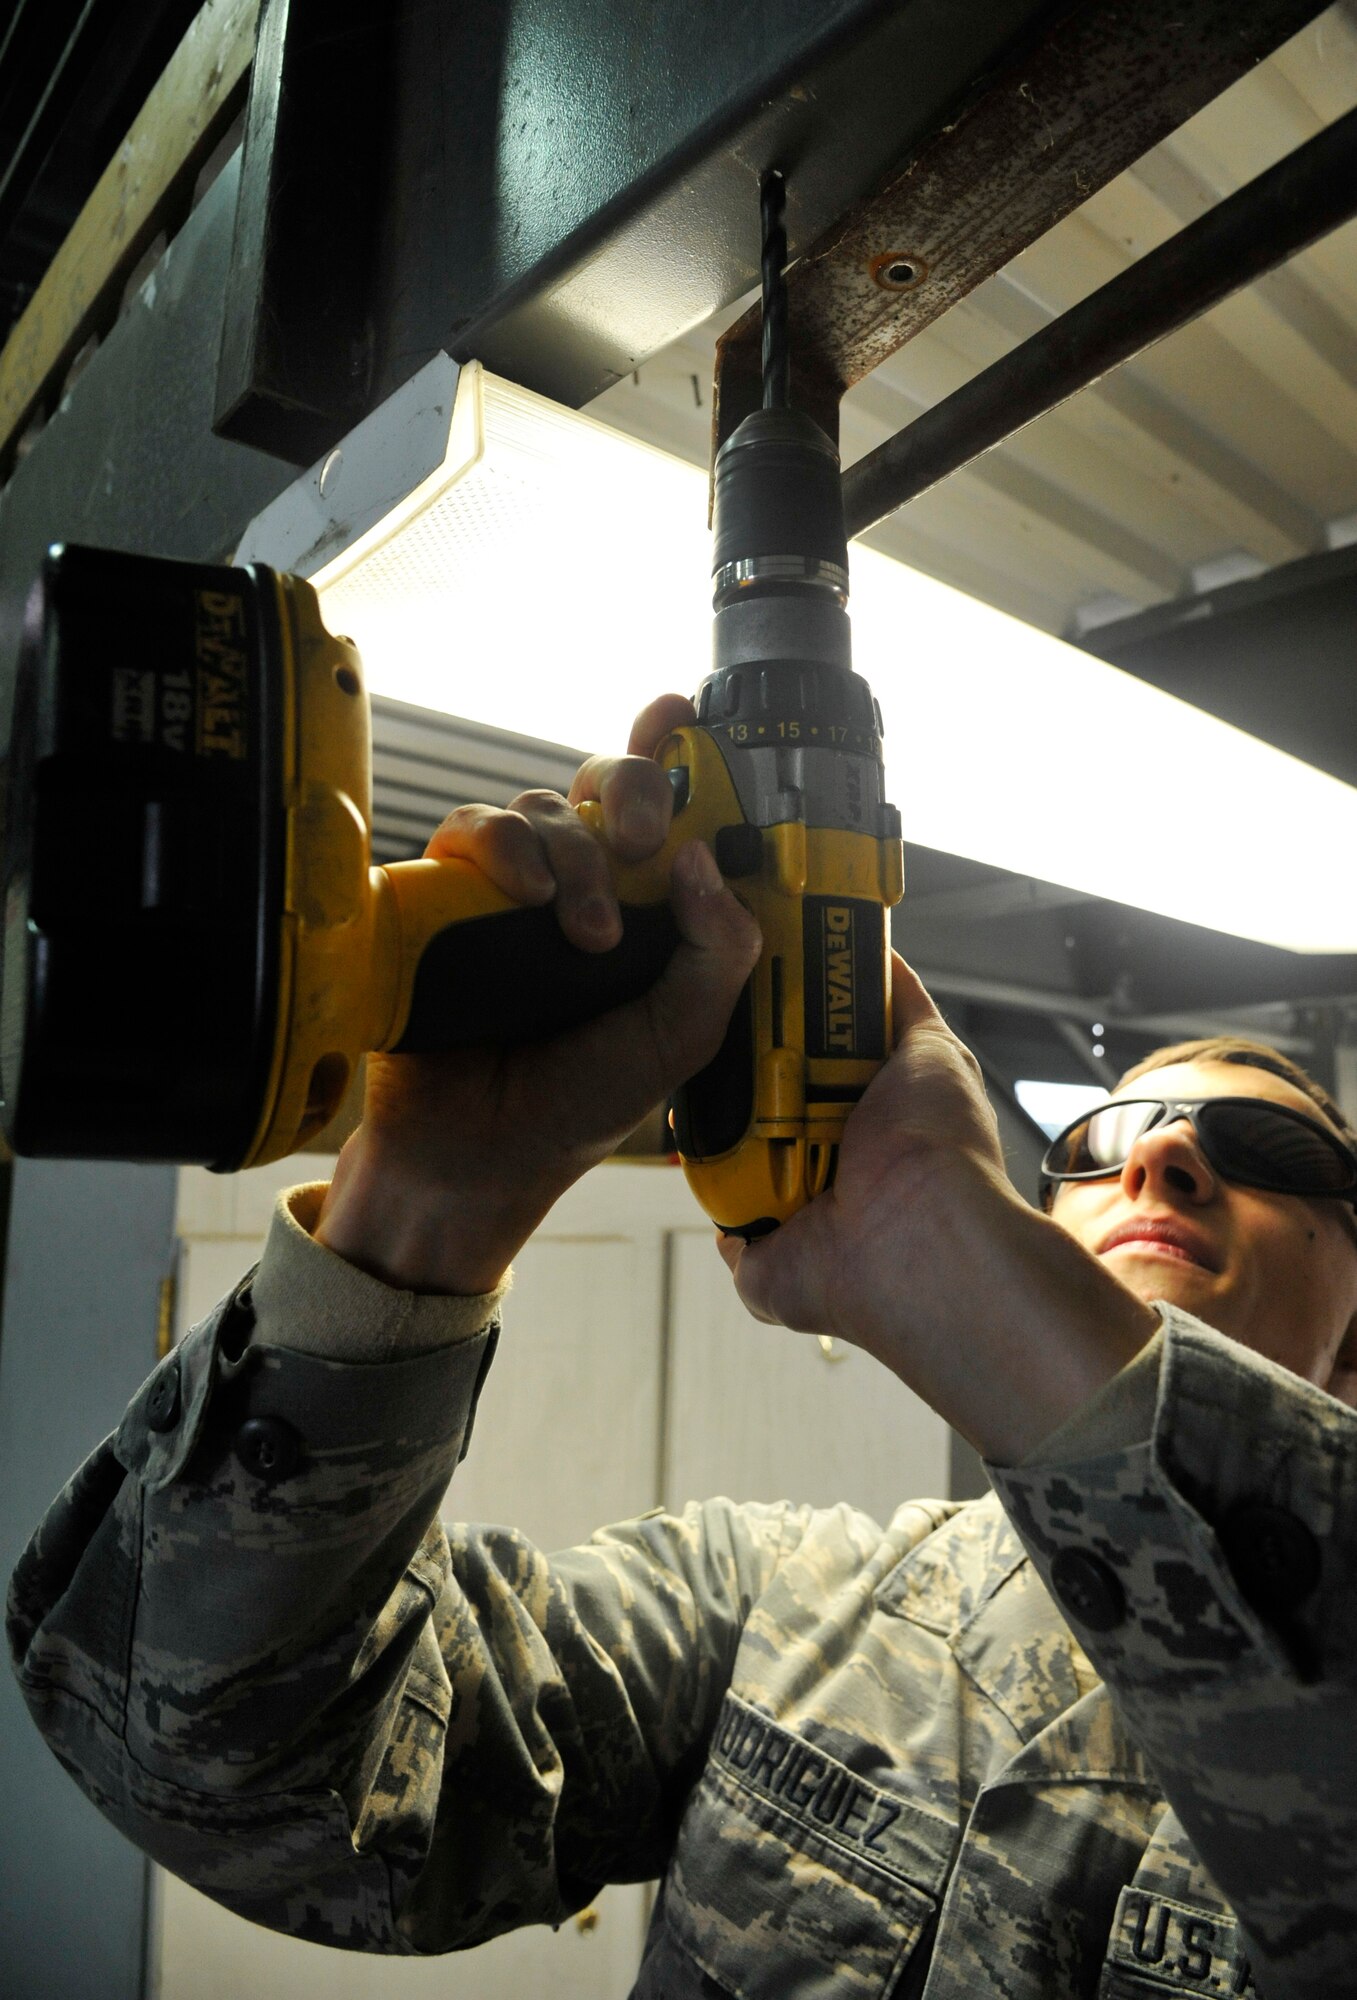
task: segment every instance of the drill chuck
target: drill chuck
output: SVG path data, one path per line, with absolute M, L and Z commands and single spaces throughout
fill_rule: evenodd
M 724 444 L 716 461 L 713 563 L 713 667 L 698 694 L 698 722 L 716 732 L 748 820 L 764 827 L 786 820 L 898 838 L 898 821 L 881 797 L 881 713 L 865 680 L 852 671 L 846 545 L 837 452 L 813 420 L 789 409 L 764 409 L 747 418 Z
M 724 443 L 716 459 L 713 501 L 713 593 L 716 612 L 747 590 L 828 593 L 847 600 L 848 564 L 838 456 L 828 438 L 807 415 L 788 409 L 765 409 L 748 416 Z

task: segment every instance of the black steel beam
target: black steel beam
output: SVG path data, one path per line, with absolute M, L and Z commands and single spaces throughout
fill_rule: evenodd
M 787 233 L 794 258 L 873 187 L 894 160 L 937 129 L 1012 46 L 1068 9 L 1063 0 L 779 0 L 731 0 L 716 13 L 683 0 L 479 0 L 469 7 L 424 0 L 266 0 L 248 120 L 240 215 L 218 406 L 223 433 L 308 463 L 441 347 L 576 407 L 757 282 L 759 267 L 759 176 L 779 161 L 789 171 Z M 1306 0 L 1256 0 L 1300 18 Z
M 1357 111 L 1352 111 L 1172 237 L 849 468 L 843 481 L 847 532 L 855 536 L 1135 355 L 1357 214 Z
M 374 407 L 375 324 L 371 274 L 385 188 L 382 155 L 400 153 L 400 134 L 391 130 L 387 86 L 393 53 L 393 16 L 361 0 L 263 0 L 251 75 L 232 254 L 222 325 L 213 426 L 219 436 L 267 451 L 298 466 L 309 463 Z

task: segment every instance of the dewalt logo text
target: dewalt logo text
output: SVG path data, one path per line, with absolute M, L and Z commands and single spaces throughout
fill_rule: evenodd
M 855 999 L 853 911 L 850 905 L 828 903 L 824 909 L 824 974 L 826 1043 L 831 1050 L 841 1053 L 851 1052 L 855 1046 Z
M 886 1054 L 885 991 L 882 970 L 885 919 L 882 905 L 864 899 L 810 895 L 803 901 L 803 932 L 806 1057 L 813 1059 L 879 1060 Z
M 196 653 L 197 657 L 195 754 L 240 759 L 247 755 L 245 718 L 248 680 L 248 654 L 243 601 L 239 594 L 204 591 L 197 593 Z M 185 697 L 185 714 L 192 705 Z

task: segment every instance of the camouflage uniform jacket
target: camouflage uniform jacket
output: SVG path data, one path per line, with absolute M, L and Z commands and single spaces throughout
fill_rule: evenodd
M 279 1344 L 269 1247 L 255 1290 L 220 1307 L 157 1371 L 50 1511 L 15 1575 L 9 1630 L 26 1698 L 59 1757 L 104 1812 L 156 1858 L 250 1919 L 331 1944 L 408 1955 L 454 1950 L 521 1923 L 558 1923 L 610 1881 L 663 1877 L 635 2000 L 1151 1999 L 1190 1993 L 1310 2000 L 1357 1992 L 1357 1594 L 1353 1590 L 1357 1415 L 1169 1308 L 1132 1439 L 1062 1460 L 995 1472 L 998 1499 L 906 1504 L 884 1528 L 856 1512 L 713 1502 L 607 1529 L 584 1546 L 549 1558 L 507 1528 L 442 1529 L 437 1505 L 464 1444 L 495 1329 L 467 1324 L 418 1353 L 375 1325 L 365 1362 Z M 312 1245 L 277 1254 L 325 1259 L 325 1312 L 373 1312 L 378 1285 Z

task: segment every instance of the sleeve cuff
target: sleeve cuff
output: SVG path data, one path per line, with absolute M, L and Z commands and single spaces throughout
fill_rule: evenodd
M 346 1362 L 366 1363 L 415 1357 L 477 1336 L 496 1316 L 510 1280 L 489 1294 L 440 1297 L 390 1287 L 315 1241 L 312 1234 L 327 1184 L 318 1182 L 284 1191 L 278 1198 L 261 1262 L 253 1281 L 254 1342 Z
M 1357 1603 L 1351 1557 L 1357 1502 L 1357 1415 L 1326 1392 L 1171 1305 L 1162 1305 L 1157 1403 L 1147 1438 L 1055 1463 L 1055 1433 L 1021 1468 L 993 1468 L 995 1489 L 1016 1532 L 1100 1670 L 1126 1698 L 1135 1691 L 1159 1703 L 1176 1691 L 1200 1696 L 1206 1681 L 1248 1675 L 1306 1685 L 1330 1676 L 1350 1684 L 1357 1647 Z M 1073 1419 L 1062 1442 L 1072 1451 Z
M 1164 1345 L 1164 1314 L 1159 1306 L 1160 1326 L 1145 1346 L 1080 1409 L 1039 1443 L 1021 1462 L 1024 1468 L 1077 1463 L 1148 1443 L 1152 1435 L 1159 1396 L 1161 1364 Z

